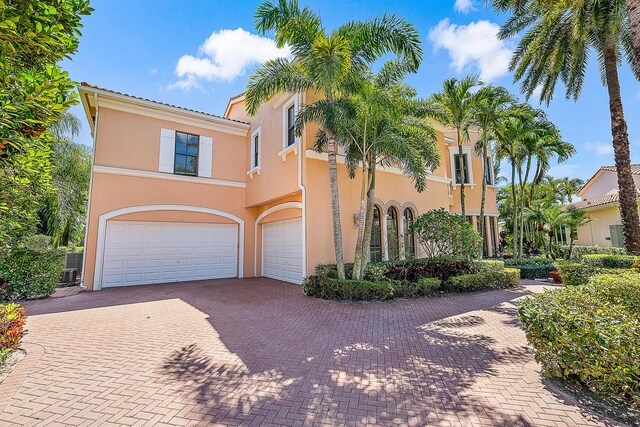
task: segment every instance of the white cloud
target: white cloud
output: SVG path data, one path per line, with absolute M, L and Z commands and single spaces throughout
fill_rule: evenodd
M 585 145 L 585 149 L 590 152 L 593 152 L 599 156 L 607 156 L 613 154 L 613 145 L 609 143 L 588 143 Z
M 510 44 L 506 41 L 498 39 L 497 34 L 500 28 L 498 24 L 484 20 L 473 22 L 467 25 L 459 25 L 451 23 L 448 19 L 444 19 L 429 31 L 429 38 L 434 45 L 435 49 L 443 49 L 447 50 L 451 59 L 451 65 L 457 73 L 468 72 L 472 70 L 479 73 L 482 80 L 486 82 L 490 82 L 508 73 L 512 50 Z
M 466 14 L 473 11 L 477 10 L 475 6 L 475 1 L 473 0 L 456 0 L 454 6 L 454 10 L 458 12 Z
M 214 31 L 199 48 L 197 56 L 186 54 L 179 58 L 175 71 L 180 79 L 168 87 L 188 90 L 194 88 L 201 88 L 200 81 L 204 80 L 209 81 L 217 80 L 229 82 L 245 74 L 248 67 L 260 64 L 268 60 L 280 57 L 287 57 L 291 54 L 288 47 L 278 49 L 273 40 L 250 33 L 241 28 Z
M 156 67 L 154 67 L 150 69 L 150 74 L 153 75 L 157 74 L 158 70 L 158 68 Z

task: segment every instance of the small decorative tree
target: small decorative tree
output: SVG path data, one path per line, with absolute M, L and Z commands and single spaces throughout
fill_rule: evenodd
M 481 250 L 482 240 L 480 235 L 474 227 L 463 217 L 459 215 L 451 214 L 442 209 L 429 211 L 418 217 L 412 227 L 412 232 L 416 234 L 417 240 L 428 258 L 443 256 L 450 256 L 463 257 L 469 259 L 475 258 L 479 256 Z

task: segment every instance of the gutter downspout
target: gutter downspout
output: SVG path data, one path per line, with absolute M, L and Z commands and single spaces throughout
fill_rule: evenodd
M 306 210 L 306 188 L 302 181 L 302 161 L 303 155 L 306 156 L 306 134 L 303 133 L 300 144 L 304 146 L 299 147 L 298 154 L 298 187 L 301 191 L 302 201 L 302 247 L 303 251 L 302 258 L 302 275 L 303 279 L 307 277 L 307 244 L 306 233 L 307 229 Z M 302 93 L 298 93 L 298 106 L 302 105 L 303 98 Z
M 91 166 L 90 183 L 88 197 L 87 212 L 85 224 L 84 249 L 83 256 L 83 264 L 80 282 L 81 290 L 85 290 L 88 288 L 84 283 L 84 279 L 86 270 L 87 248 L 86 246 L 88 237 L 90 213 L 92 196 L 93 181 L 95 160 L 95 156 L 96 142 L 98 130 L 98 118 L 99 114 L 98 99 L 98 93 L 94 91 L 94 96 L 95 108 L 96 110 L 94 127 L 92 135 L 92 159 Z

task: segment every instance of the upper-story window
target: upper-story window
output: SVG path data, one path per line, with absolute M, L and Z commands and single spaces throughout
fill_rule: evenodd
M 199 162 L 198 158 L 199 154 L 199 136 L 180 132 L 175 132 L 175 145 L 174 168 L 174 173 L 180 175 L 198 176 L 198 170 Z
M 462 180 L 463 173 L 460 167 L 460 154 L 454 154 L 455 178 L 456 184 L 461 184 Z M 464 153 L 462 158 L 463 162 L 464 178 L 464 183 L 469 185 L 470 181 L 469 164 L 468 153 Z
M 492 163 L 491 158 L 487 157 L 485 160 L 485 178 L 487 185 L 494 185 L 493 174 L 493 167 Z
M 286 121 L 287 129 L 287 146 L 290 146 L 295 143 L 295 104 L 288 107 L 287 112 L 287 123 Z
M 252 135 L 251 138 L 251 169 L 261 166 L 260 161 L 261 145 L 261 132 L 259 127 Z

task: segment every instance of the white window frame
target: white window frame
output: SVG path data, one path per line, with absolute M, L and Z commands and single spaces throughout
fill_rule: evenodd
M 489 163 L 489 170 L 490 180 L 491 181 L 486 184 L 490 187 L 495 187 L 495 183 L 494 166 L 493 157 L 488 155 L 486 159 Z M 485 177 L 484 176 L 486 165 L 483 165 L 483 178 Z
M 258 127 L 255 131 L 251 133 L 250 154 L 250 169 L 247 173 L 251 179 L 256 175 L 260 175 L 261 171 L 262 155 L 262 148 L 261 127 Z M 258 155 L 257 164 L 254 164 L 255 158 L 255 145 L 256 135 L 258 139 Z
M 462 147 L 463 155 L 467 156 L 468 178 L 469 183 L 465 183 L 465 186 L 475 186 L 473 171 L 472 156 L 472 147 Z M 457 183 L 455 173 L 456 169 L 455 160 L 455 155 L 459 154 L 459 148 L 457 145 L 453 147 L 449 147 L 450 155 L 451 174 L 452 186 L 454 189 L 461 185 Z
M 300 137 L 296 136 L 293 144 L 289 146 L 288 143 L 288 111 L 291 106 L 294 106 L 295 114 L 297 115 L 299 111 L 298 95 L 294 95 L 282 105 L 282 150 L 278 154 L 284 162 L 290 153 L 298 154 L 300 143 Z

